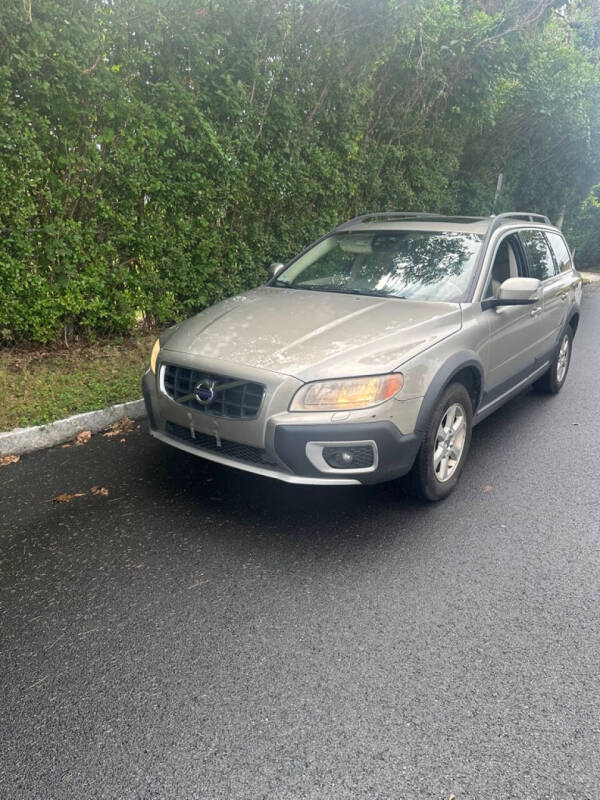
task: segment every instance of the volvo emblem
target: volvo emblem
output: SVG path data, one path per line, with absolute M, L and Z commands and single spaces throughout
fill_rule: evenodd
M 203 405 L 209 405 L 214 400 L 215 394 L 215 382 L 209 379 L 205 379 L 196 384 L 193 391 L 194 397 L 196 401 Z

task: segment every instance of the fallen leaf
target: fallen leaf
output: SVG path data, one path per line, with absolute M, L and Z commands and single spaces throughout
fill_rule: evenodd
M 66 503 L 70 502 L 74 498 L 84 496 L 88 493 L 85 492 L 79 492 L 70 494 L 66 493 L 60 494 L 52 499 L 54 503 Z
M 204 579 L 206 580 L 201 580 L 187 587 L 189 589 L 197 588 L 199 586 L 204 584 L 208 582 L 208 579 Z
M 102 434 L 105 437 L 110 438 L 116 436 L 121 436 L 126 433 L 133 431 L 135 426 L 132 420 L 126 416 L 112 425 L 109 430 Z
M 483 492 L 486 493 L 490 493 L 492 490 L 492 486 L 490 485 L 485 485 L 483 488 Z
M 0 456 L 0 466 L 4 466 L 9 464 L 16 463 L 21 459 L 19 455 L 10 455 Z
M 103 487 L 96 486 L 92 486 L 90 490 L 90 491 L 93 495 L 108 496 L 109 492 L 107 488 Z
M 87 443 L 91 437 L 91 430 L 86 430 L 76 434 L 73 440 L 74 444 L 77 446 Z

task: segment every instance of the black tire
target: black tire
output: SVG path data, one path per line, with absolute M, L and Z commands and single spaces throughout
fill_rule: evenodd
M 536 391 L 547 394 L 557 394 L 564 384 L 567 376 L 570 364 L 572 350 L 573 334 L 572 329 L 569 324 L 561 336 L 557 351 L 551 365 L 544 375 L 533 384 Z M 566 339 L 567 343 L 567 356 L 566 367 L 563 372 L 560 368 L 561 350 Z
M 432 414 L 420 449 L 411 471 L 403 480 L 404 489 L 410 494 L 429 501 L 438 501 L 450 494 L 459 480 L 469 449 L 472 430 L 472 405 L 470 396 L 464 385 L 460 383 L 452 383 L 446 389 L 440 398 Z M 450 477 L 443 481 L 438 476 L 434 467 L 434 451 L 439 427 L 448 410 L 455 404 L 459 404 L 464 411 L 465 427 L 465 435 L 461 453 Z

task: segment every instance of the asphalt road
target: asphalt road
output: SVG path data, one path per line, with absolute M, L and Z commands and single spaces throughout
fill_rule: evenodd
M 217 467 L 154 442 L 142 428 L 121 440 L 97 436 L 81 447 L 43 451 L 0 469 L 0 796 L 4 798 L 115 798 L 254 799 L 351 798 L 487 800 L 600 797 L 600 288 L 588 292 L 567 385 L 556 399 L 526 393 L 477 427 L 467 467 L 457 491 L 442 504 L 426 505 L 405 498 L 393 484 L 369 488 L 294 487 Z M 63 493 L 89 492 L 63 504 L 52 504 L 52 497 Z M 93 485 L 107 487 L 109 496 L 88 494 Z

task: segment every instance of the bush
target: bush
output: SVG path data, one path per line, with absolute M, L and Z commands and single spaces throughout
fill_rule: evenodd
M 6 0 L 0 24 L 0 339 L 47 341 L 76 330 L 86 335 L 129 331 L 139 317 L 161 324 L 186 316 L 216 300 L 261 282 L 267 262 L 288 258 L 332 225 L 360 211 L 394 208 L 489 212 L 499 171 L 506 173 L 504 207 L 526 202 L 552 215 L 581 203 L 597 164 L 598 85 L 595 42 L 585 2 L 554 14 L 548 1 L 535 16 L 526 0 L 487 3 L 428 0 L 397 4 L 382 0 L 357 0 L 345 5 L 319 0 L 300 4 L 281 0 L 150 0 L 99 2 L 88 0 L 32 0 Z M 568 154 L 560 151 L 561 136 L 568 144 Z M 572 189 L 565 198 L 565 174 Z

